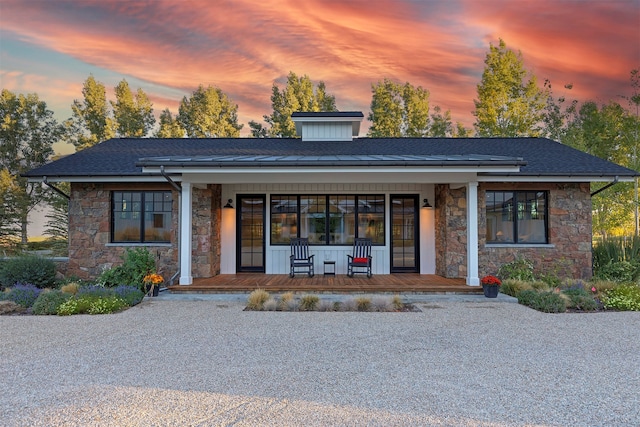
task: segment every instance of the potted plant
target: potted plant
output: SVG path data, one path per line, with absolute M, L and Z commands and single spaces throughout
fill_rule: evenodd
M 160 285 L 165 281 L 161 275 L 154 273 L 152 273 L 147 275 L 143 278 L 143 282 L 145 291 L 148 296 L 158 296 Z
M 480 282 L 482 284 L 485 297 L 490 298 L 496 298 L 499 292 L 499 288 L 501 285 L 501 281 L 498 277 L 491 275 L 487 275 L 482 278 Z

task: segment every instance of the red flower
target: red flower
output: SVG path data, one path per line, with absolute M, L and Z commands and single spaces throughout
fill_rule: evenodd
M 501 280 L 495 276 L 491 275 L 488 275 L 483 277 L 480 281 L 482 285 L 495 285 L 500 286 L 501 284 Z

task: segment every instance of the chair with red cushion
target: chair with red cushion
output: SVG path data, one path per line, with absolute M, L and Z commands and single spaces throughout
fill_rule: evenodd
M 368 278 L 372 277 L 372 272 L 371 239 L 357 238 L 354 242 L 353 251 L 352 255 L 347 254 L 348 259 L 347 270 L 347 276 L 352 278 L 355 273 L 366 273 Z

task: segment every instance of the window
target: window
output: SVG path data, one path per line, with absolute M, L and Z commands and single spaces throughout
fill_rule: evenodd
M 112 216 L 111 241 L 117 243 L 170 242 L 171 217 L 172 209 L 172 197 L 170 191 L 151 191 L 147 192 L 133 191 L 113 191 L 112 196 Z
M 309 239 L 310 244 L 323 245 L 351 245 L 356 237 L 371 238 L 373 244 L 384 245 L 384 195 L 273 195 L 271 199 L 271 245 L 289 244 L 291 237 L 305 237 Z
M 548 217 L 547 208 L 548 192 L 544 191 L 486 191 L 486 200 L 485 204 L 487 221 L 486 234 L 487 243 L 525 243 L 543 244 L 548 242 Z

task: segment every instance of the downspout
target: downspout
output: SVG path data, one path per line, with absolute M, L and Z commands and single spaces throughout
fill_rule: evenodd
M 615 176 L 613 181 L 601 188 L 597 190 L 590 194 L 591 197 L 605 190 L 618 183 L 619 179 L 619 177 L 617 176 Z
M 178 194 L 178 227 L 176 231 L 177 235 L 177 241 L 179 246 L 181 239 L 180 231 L 181 229 L 182 216 L 181 213 L 181 194 L 182 190 L 181 186 L 171 179 L 166 173 L 163 164 L 160 167 L 160 173 L 177 192 Z M 177 252 L 177 263 L 178 267 L 176 272 L 173 274 L 169 280 L 171 286 L 180 274 L 181 270 L 180 271 L 181 252 L 179 249 Z
M 43 176 L 43 180 L 42 182 L 50 188 L 59 194 L 64 197 L 68 200 L 70 200 L 70 195 L 67 194 L 61 190 L 50 183 L 48 181 L 46 176 Z

